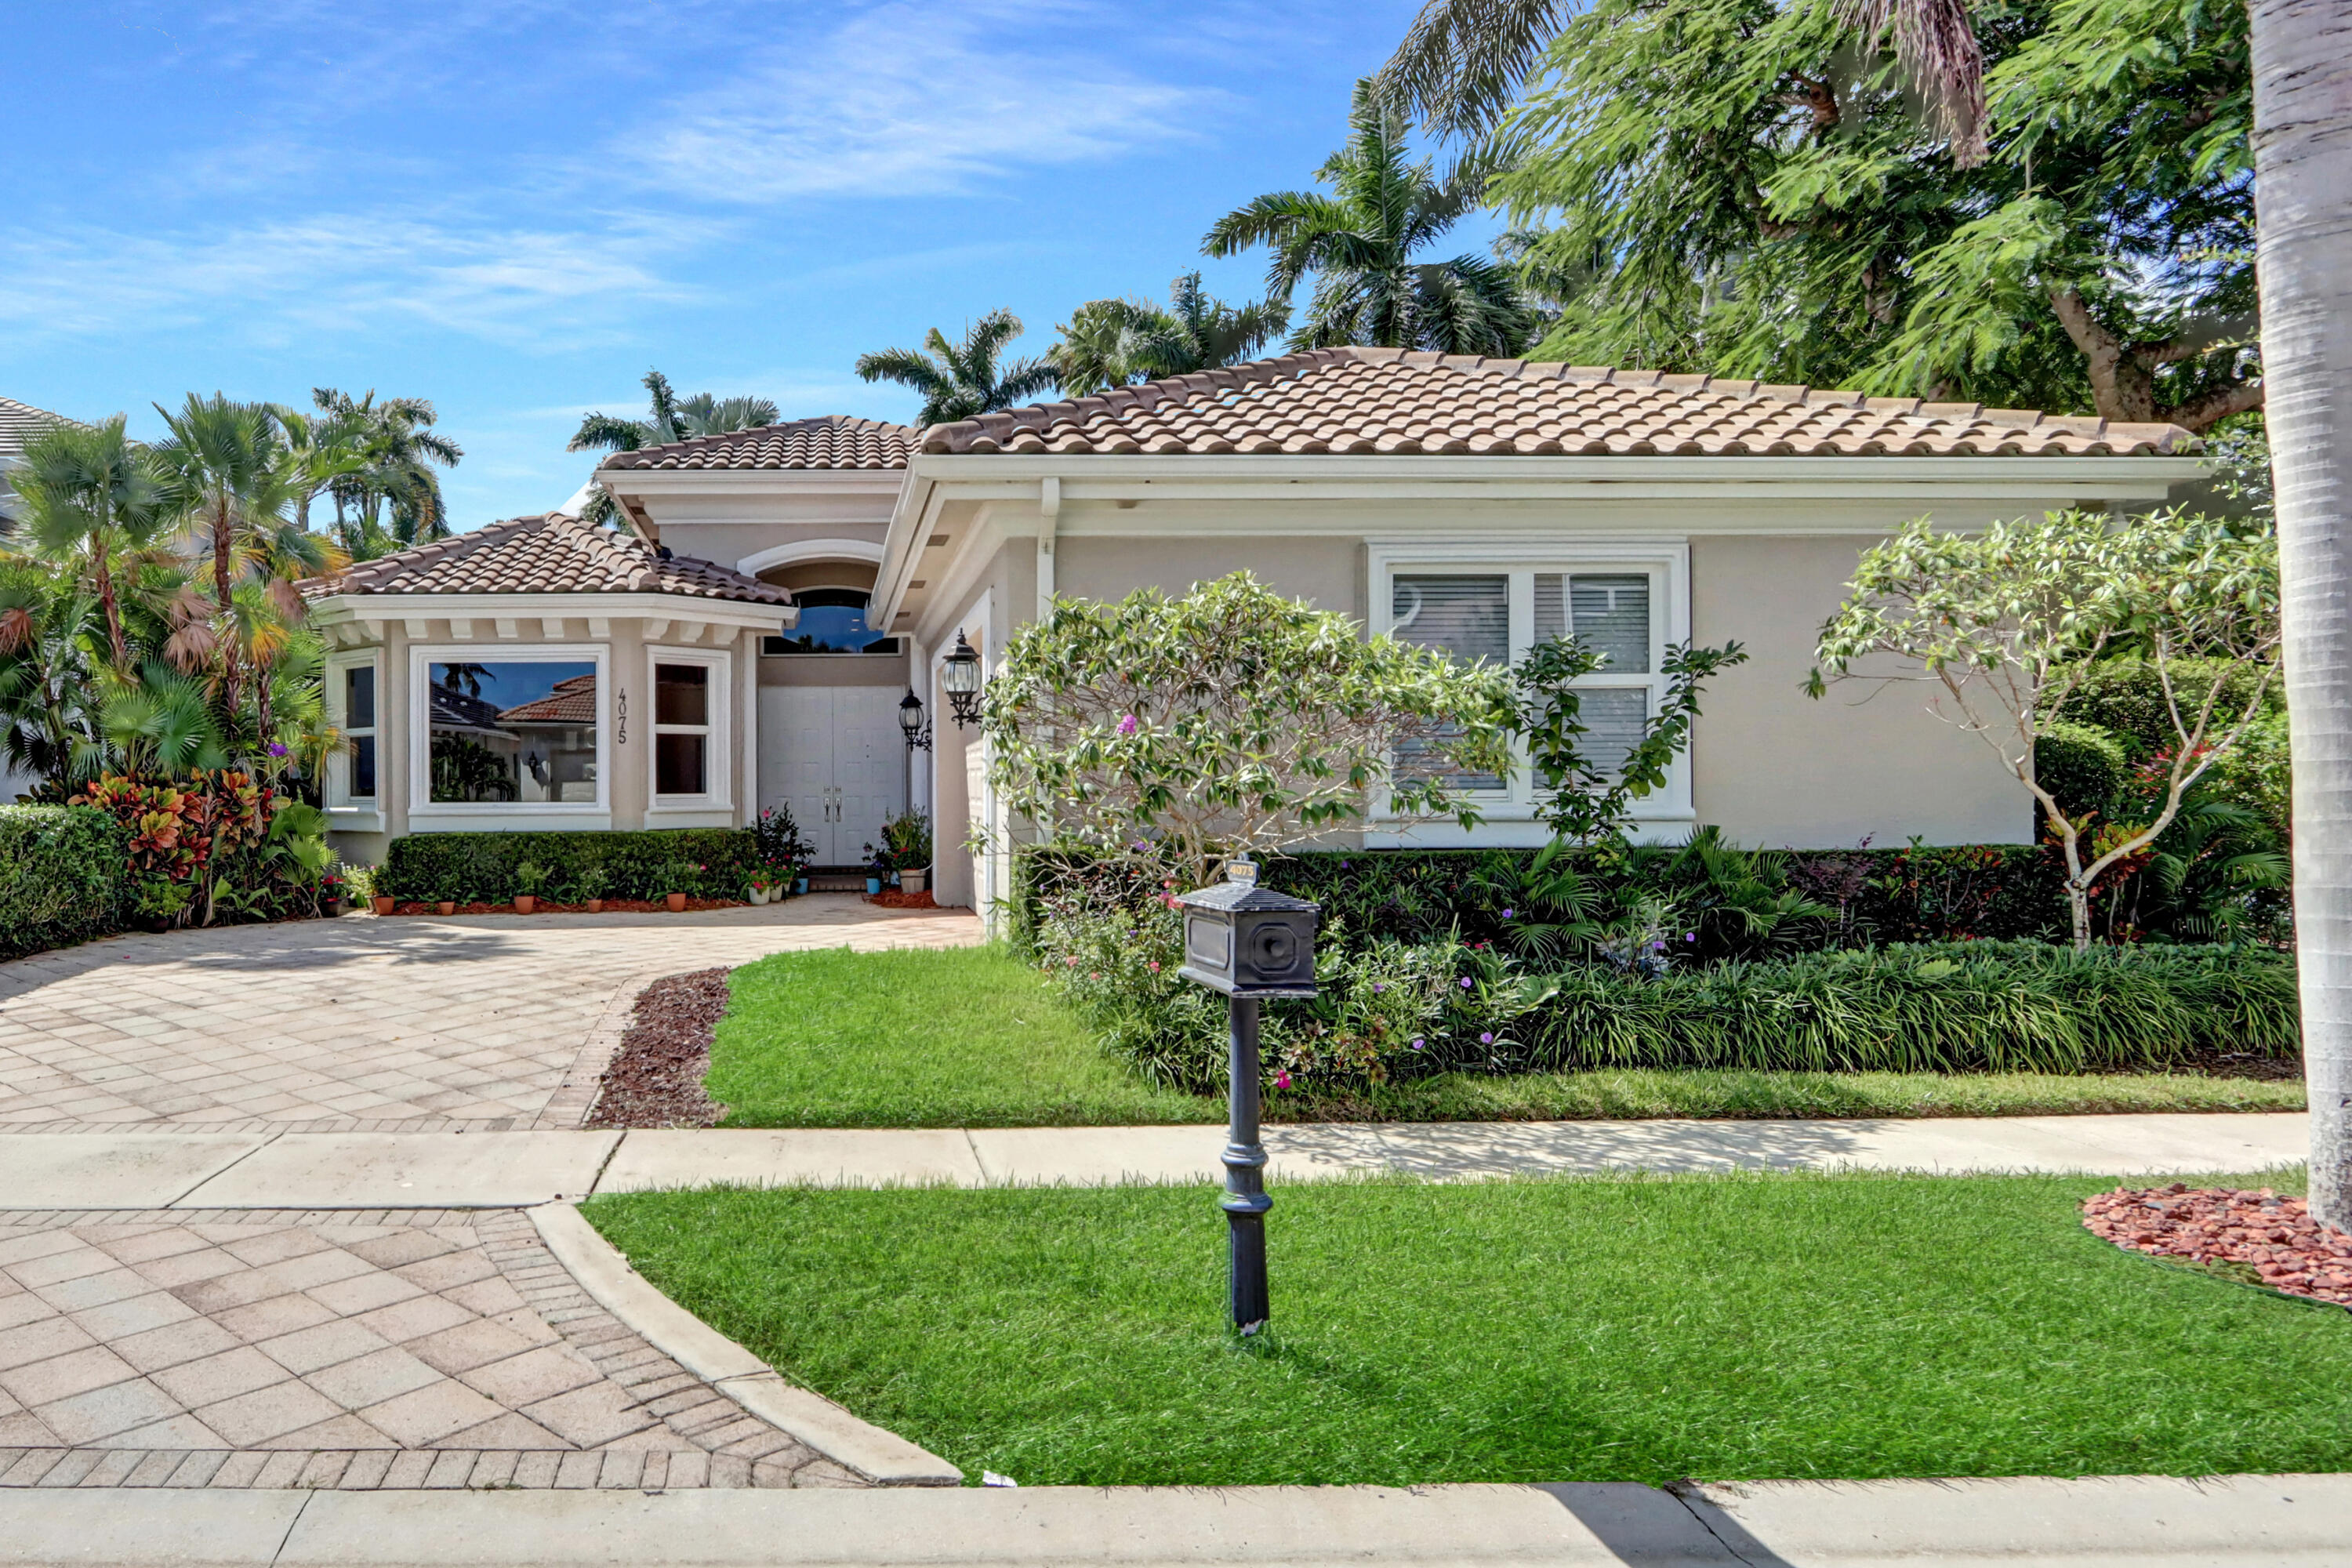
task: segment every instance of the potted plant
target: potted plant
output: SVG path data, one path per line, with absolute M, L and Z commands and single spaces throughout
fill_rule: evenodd
M 869 842 L 863 847 L 866 858 L 866 890 L 868 897 L 878 896 L 894 870 L 887 849 L 877 849 L 877 846 Z
M 911 808 L 885 821 L 883 831 L 886 854 L 898 877 L 902 890 L 911 894 L 926 890 L 929 866 L 932 854 L 931 833 L 928 817 L 920 810 Z
M 451 881 L 444 880 L 435 884 L 435 908 L 437 914 L 444 916 L 454 914 L 457 908 L 457 889 Z
M 540 895 L 548 884 L 551 872 L 546 868 L 532 862 L 523 862 L 515 868 L 514 881 L 517 890 L 512 900 L 517 913 L 527 914 L 534 912 Z
M 661 885 L 668 910 L 672 912 L 685 911 L 689 895 L 698 885 L 699 868 L 694 864 L 681 860 L 670 860 L 662 867 Z
M 761 861 L 765 867 L 784 868 L 792 880 L 788 885 L 798 884 L 815 847 L 802 837 L 789 805 L 782 805 L 762 810 L 752 828 Z M 806 892 L 805 885 L 797 885 L 796 891 Z
M 752 873 L 747 884 L 747 900 L 755 907 L 765 906 L 777 894 L 782 879 L 773 868 L 763 867 Z
M 609 884 L 609 876 L 602 867 L 583 868 L 576 875 L 572 884 L 574 893 L 591 913 L 602 912 L 604 895 Z

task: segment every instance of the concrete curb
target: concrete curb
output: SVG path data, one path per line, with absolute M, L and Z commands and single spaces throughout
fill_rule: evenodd
M 636 1274 L 625 1259 L 569 1204 L 549 1204 L 527 1211 L 547 1247 L 590 1296 L 644 1339 L 760 1418 L 876 1484 L 886 1487 L 954 1487 L 964 1479 L 961 1469 L 896 1435 L 862 1420 L 829 1400 L 790 1384 L 752 1353 L 704 1323 Z

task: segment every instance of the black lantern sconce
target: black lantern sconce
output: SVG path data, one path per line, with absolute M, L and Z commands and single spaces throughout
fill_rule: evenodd
M 971 646 L 961 630 L 954 647 L 942 660 L 940 674 L 940 687 L 946 693 L 955 723 L 960 730 L 979 720 L 982 676 L 980 655 Z
M 1316 995 L 1314 944 L 1319 910 L 1317 905 L 1256 886 L 1256 866 L 1240 859 L 1228 864 L 1224 883 L 1179 896 L 1184 920 L 1184 958 L 1178 975 L 1228 995 L 1230 1021 L 1229 1140 L 1222 1159 L 1228 1173 L 1221 1206 L 1229 1222 L 1229 1301 L 1233 1323 L 1244 1333 L 1255 1333 L 1270 1316 L 1264 1219 L 1273 1202 L 1264 1189 L 1263 1173 L 1267 1159 L 1260 1139 L 1259 1004 L 1264 999 Z
M 898 708 L 898 716 L 908 751 L 932 749 L 932 732 L 924 704 L 912 691 L 910 687 Z

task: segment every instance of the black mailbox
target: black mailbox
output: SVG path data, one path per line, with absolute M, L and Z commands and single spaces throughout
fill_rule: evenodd
M 1178 903 L 1184 912 L 1184 960 L 1179 976 L 1239 998 L 1311 997 L 1317 994 L 1314 963 L 1314 942 L 1319 911 L 1317 905 L 1255 886 L 1254 867 L 1238 878 L 1179 896 Z

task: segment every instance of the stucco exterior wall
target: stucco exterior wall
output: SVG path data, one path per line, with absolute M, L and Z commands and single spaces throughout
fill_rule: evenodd
M 1358 541 L 1330 537 L 1191 537 L 1119 538 L 1072 534 L 1057 540 L 1056 590 L 1059 594 L 1107 600 L 1119 598 L 1139 587 L 1155 586 L 1176 597 L 1196 584 L 1246 569 L 1285 595 L 1363 620 L 1368 613 Z
M 1736 639 L 1746 645 L 1749 661 L 1717 676 L 1706 691 L 1691 752 L 1697 816 L 1747 846 L 1814 847 L 1853 846 L 1867 836 L 1879 847 L 1898 846 L 1915 834 L 1931 844 L 2029 842 L 2033 830 L 2030 799 L 1986 743 L 1926 711 L 1926 689 L 1909 682 L 1879 689 L 1859 681 L 1833 687 L 1818 701 L 1801 692 L 1822 622 L 1839 604 L 1866 540 L 1837 537 L 1743 536 L 1693 539 L 1691 581 L 1694 639 L 1705 646 Z

